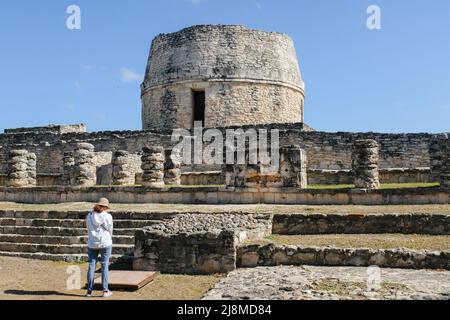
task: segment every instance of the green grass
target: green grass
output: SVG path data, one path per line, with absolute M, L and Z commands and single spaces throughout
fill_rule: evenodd
M 410 234 L 325 234 L 323 235 L 295 235 L 291 236 L 283 235 L 270 235 L 263 240 L 251 241 L 250 243 L 264 244 L 271 243 L 279 245 L 291 245 L 311 247 L 323 247 L 332 246 L 340 248 L 361 248 L 382 249 L 405 248 L 416 250 L 425 250 L 450 251 L 450 236 L 445 235 L 441 236 L 422 235 Z
M 397 184 L 381 184 L 380 189 L 394 189 L 415 188 L 424 188 L 439 187 L 439 183 L 401 183 Z M 351 189 L 355 188 L 355 185 L 351 184 L 329 185 L 315 185 L 313 184 L 308 186 L 308 189 Z

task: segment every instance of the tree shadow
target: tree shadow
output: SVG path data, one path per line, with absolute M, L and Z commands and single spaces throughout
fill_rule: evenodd
M 80 298 L 81 297 L 85 297 L 85 295 L 79 294 L 73 294 L 54 291 L 38 291 L 18 290 L 6 290 L 5 289 L 4 294 L 13 295 L 21 295 L 26 296 L 24 295 L 35 296 L 53 296 L 72 297 L 76 297 Z

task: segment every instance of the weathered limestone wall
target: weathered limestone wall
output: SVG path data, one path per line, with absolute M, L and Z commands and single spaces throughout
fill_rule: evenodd
M 117 151 L 113 153 L 112 162 L 112 183 L 115 185 L 131 185 L 135 184 L 135 178 L 136 172 L 133 165 L 133 159 L 127 151 Z
M 191 128 L 193 124 L 193 90 L 204 90 L 206 95 L 206 106 L 205 115 L 207 127 L 231 125 L 303 122 L 304 85 L 300 73 L 293 41 L 287 35 L 248 29 L 242 26 L 205 25 L 187 28 L 175 33 L 161 35 L 155 38 L 152 44 L 145 79 L 142 85 L 142 117 L 144 129 Z
M 141 166 L 143 172 L 142 175 L 142 185 L 147 187 L 158 188 L 165 186 L 164 179 L 164 169 L 165 155 L 163 147 L 144 147 L 142 151 L 143 151 Z
M 450 138 L 445 141 L 444 147 L 442 151 L 442 160 L 440 178 L 440 185 L 443 187 L 450 188 Z
M 298 146 L 288 146 L 280 148 L 280 172 L 284 187 L 290 187 L 307 188 L 307 164 L 306 153 Z
M 450 252 L 419 251 L 404 249 L 372 249 L 360 248 L 356 249 L 327 247 L 323 248 L 275 245 L 273 244 L 261 245 L 257 244 L 255 245 L 246 245 L 238 248 L 237 261 L 238 266 L 244 268 L 262 266 L 294 265 L 347 266 L 369 266 L 376 265 L 383 268 L 402 268 L 425 269 L 443 269 L 450 270 Z
M 8 154 L 8 159 L 7 163 L 8 167 L 7 171 L 6 184 L 9 187 L 15 188 L 35 186 L 36 184 L 36 157 L 34 153 L 30 153 L 26 150 L 11 150 Z
M 379 169 L 379 175 L 380 183 L 384 184 L 407 183 L 429 183 L 439 181 L 432 178 L 430 168 L 390 168 L 388 169 Z M 327 185 L 353 184 L 353 176 L 351 170 L 332 170 L 312 169 L 308 171 L 308 184 Z
M 90 144 L 86 143 L 78 143 L 74 151 L 74 165 L 73 169 L 74 179 L 75 186 L 86 187 L 90 187 L 96 185 L 96 171 L 94 159 L 94 146 Z
M 250 215 L 244 214 L 213 214 L 209 215 L 201 214 L 180 214 L 157 225 L 150 226 L 136 232 L 135 237 L 135 248 L 133 266 L 133 270 L 140 270 L 159 271 L 165 273 L 198 274 L 211 274 L 228 272 L 236 268 L 236 248 L 239 243 L 248 239 L 259 239 L 271 234 L 271 215 L 263 214 L 254 214 Z
M 363 215 L 335 214 L 276 214 L 273 219 L 273 233 L 286 235 L 329 234 L 375 234 L 388 233 L 411 234 L 450 235 L 450 215 L 444 214 L 373 214 Z
M 120 203 L 162 203 L 175 204 L 179 203 L 188 204 L 257 204 L 261 203 L 272 204 L 329 205 L 402 205 L 425 204 L 450 204 L 450 193 L 448 188 L 415 188 L 370 190 L 352 189 L 315 189 L 281 188 L 247 188 L 203 187 L 197 188 L 193 187 L 183 188 L 151 188 L 128 186 L 126 187 L 103 187 L 81 188 L 52 187 L 26 188 L 21 189 L 0 187 L 0 201 L 30 203 L 96 202 L 100 197 L 107 197 L 111 202 Z
M 181 171 L 182 161 L 180 152 L 176 150 L 166 149 L 165 151 L 164 174 L 164 184 L 173 186 L 181 184 Z
M 51 133 L 55 134 L 74 133 L 81 133 L 86 132 L 86 126 L 83 124 L 77 124 L 75 125 L 50 125 L 42 127 L 31 127 L 21 128 L 5 129 L 4 132 L 6 134 L 13 134 L 34 133 Z
M 351 150 L 353 141 L 360 139 L 375 139 L 380 145 L 380 169 L 395 168 L 423 168 L 430 167 L 429 146 L 435 134 L 394 134 L 372 133 L 356 133 L 340 132 L 336 133 L 318 132 L 302 132 L 300 124 L 293 125 L 278 125 L 264 126 L 260 128 L 280 128 L 280 145 L 298 145 L 306 151 L 308 160 L 308 169 L 351 170 Z M 74 144 L 78 142 L 87 142 L 93 144 L 96 152 L 111 152 L 119 150 L 124 150 L 137 155 L 147 145 L 161 145 L 167 148 L 171 146 L 170 132 L 164 133 L 159 133 L 148 131 L 118 131 L 116 132 L 72 133 L 59 135 L 42 133 L 38 134 L 29 133 L 21 134 L 0 134 L 0 174 L 5 174 L 8 149 L 25 149 L 36 154 L 37 158 L 37 175 L 45 175 L 58 173 L 62 174 L 63 162 L 63 152 L 69 149 L 68 145 Z M 48 143 L 39 143 L 43 141 Z
M 379 178 L 379 149 L 378 144 L 375 140 L 368 139 L 364 140 L 358 140 L 354 142 L 352 150 L 352 166 L 353 180 L 356 188 L 374 189 L 378 189 L 380 185 Z

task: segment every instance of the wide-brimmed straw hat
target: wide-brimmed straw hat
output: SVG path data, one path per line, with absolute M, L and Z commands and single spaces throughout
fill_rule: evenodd
M 109 208 L 109 206 L 110 204 L 108 199 L 106 198 L 100 198 L 97 204 L 98 205 L 104 207 Z

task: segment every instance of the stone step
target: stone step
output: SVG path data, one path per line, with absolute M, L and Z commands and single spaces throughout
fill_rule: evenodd
M 26 211 L 4 210 L 0 210 L 0 218 L 15 218 L 38 219 L 80 219 L 84 220 L 88 212 L 86 211 Z M 158 212 L 151 213 L 145 212 L 110 212 L 114 220 L 159 220 L 167 218 L 172 216 L 176 213 Z
M 81 228 L 73 228 L 51 227 L 42 227 L 20 226 L 0 226 L 0 234 L 7 234 L 30 235 L 34 235 L 57 236 L 84 236 L 87 234 L 87 230 L 85 227 Z M 113 233 L 118 236 L 121 235 L 125 235 L 134 236 L 135 232 L 141 228 L 115 228 Z
M 45 227 L 54 227 L 77 228 L 85 228 L 85 221 L 80 219 L 77 220 L 73 219 L 35 219 L 13 218 L 0 218 L 0 226 L 22 226 Z M 114 221 L 114 228 L 142 228 L 156 223 L 155 221 L 141 220 L 118 220 Z
M 86 245 L 87 241 L 87 236 L 51 236 L 29 235 L 5 234 L 0 234 L 0 242 L 17 243 L 24 243 L 43 244 L 66 245 L 82 244 Z M 113 243 L 116 244 L 134 245 L 134 236 L 113 236 Z
M 87 245 L 56 245 L 46 244 L 24 243 L 16 243 L 0 242 L 0 251 L 11 252 L 20 252 L 37 253 L 60 254 L 87 254 Z M 113 245 L 113 254 L 120 255 L 125 255 L 130 254 L 133 250 L 134 246 L 130 245 Z
M 73 263 L 86 262 L 87 260 L 87 254 L 57 254 L 41 253 L 19 252 L 0 251 L 0 256 L 11 257 L 15 257 L 19 258 L 40 260 L 57 261 L 61 261 Z M 119 263 L 117 262 L 131 263 L 133 256 L 129 255 L 120 255 L 112 254 L 110 261 L 112 263 Z

